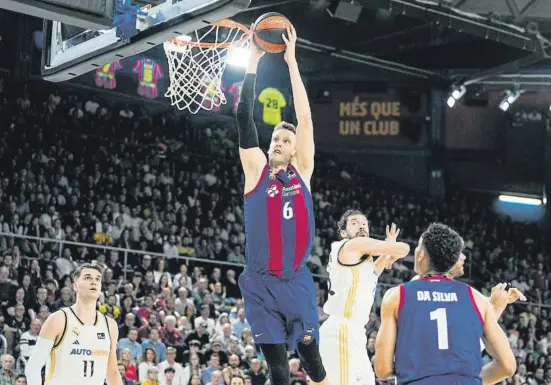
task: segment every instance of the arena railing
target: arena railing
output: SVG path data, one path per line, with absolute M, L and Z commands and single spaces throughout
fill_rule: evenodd
M 47 244 L 55 244 L 47 249 L 56 254 L 52 256 L 52 261 L 58 258 L 63 258 L 64 249 L 69 246 L 97 250 L 99 254 L 104 254 L 107 260 L 109 252 L 113 251 L 123 256 L 122 261 L 124 277 L 125 281 L 132 270 L 128 263 L 130 255 L 148 255 L 152 257 L 159 257 L 169 259 L 165 254 L 161 253 L 140 250 L 113 246 L 102 245 L 41 237 L 4 232 L 0 232 L 0 247 L 6 245 L 9 247 L 1 251 L 5 254 L 6 249 L 11 248 L 8 244 L 10 239 L 14 240 L 18 238 L 20 251 L 24 259 L 31 260 L 36 258 L 25 256 L 25 250 L 30 250 L 32 247 L 31 243 L 34 243 L 37 249 L 42 252 L 46 249 Z M 191 267 L 198 266 L 206 266 L 232 268 L 240 273 L 246 265 L 225 261 L 203 259 L 195 257 L 181 255 L 176 258 L 171 258 L 181 261 Z M 517 302 L 518 305 L 532 305 L 551 309 L 551 305 L 534 302 Z M 379 303 L 383 291 L 390 287 L 397 285 L 381 282 L 378 284 L 382 289 L 378 294 Z M 328 281 L 327 274 L 317 274 L 313 273 L 313 276 L 319 280 Z M 79 261 L 76 257 L 71 259 L 76 262 Z
M 87 243 L 33 236 L 10 233 L 0 231 L 0 237 L 13 238 L 22 240 L 31 241 L 39 245 L 40 250 L 45 243 L 56 244 L 55 251 L 56 255 L 55 258 L 63 258 L 63 249 L 67 246 L 81 247 L 98 250 L 100 254 L 104 254 L 108 258 L 107 253 L 112 251 L 123 255 L 123 259 L 118 261 L 123 263 L 124 279 L 127 279 L 127 274 L 133 270 L 129 266 L 129 255 L 133 254 L 142 255 L 148 255 L 152 257 L 159 257 L 167 259 L 172 259 L 162 253 L 112 246 L 103 245 L 91 243 Z M 226 261 L 204 259 L 185 255 L 179 255 L 176 259 L 184 261 L 188 265 L 192 262 L 201 265 L 218 265 L 222 266 L 235 267 L 241 270 L 246 266 L 243 264 Z M 312 274 L 317 278 L 327 280 L 329 277 L 325 274 Z M 411 256 L 405 259 L 408 263 L 412 261 Z M 72 258 L 73 262 L 79 259 Z M 32 259 L 34 258 L 24 257 L 27 259 Z

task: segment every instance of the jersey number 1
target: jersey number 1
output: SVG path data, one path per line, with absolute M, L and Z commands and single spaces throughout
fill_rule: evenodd
M 438 308 L 430 313 L 430 320 L 436 320 L 437 328 L 438 350 L 446 350 L 449 348 L 448 337 L 447 313 L 445 308 Z
M 93 377 L 94 373 L 94 361 L 92 360 L 83 360 L 83 377 Z

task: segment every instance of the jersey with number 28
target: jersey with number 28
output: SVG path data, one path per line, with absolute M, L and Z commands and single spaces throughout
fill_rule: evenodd
M 400 285 L 400 303 L 398 315 L 398 331 L 395 356 L 395 365 L 398 384 L 404 384 L 427 377 L 453 375 L 479 379 L 482 367 L 482 359 L 480 351 L 480 339 L 483 333 L 483 319 L 474 300 L 474 294 L 472 288 L 464 283 L 440 276 L 430 276 Z
M 250 192 L 245 195 L 245 203 L 244 207 L 246 244 L 245 253 L 247 261 L 247 269 L 260 274 L 270 274 L 284 278 L 290 278 L 295 271 L 304 266 L 312 247 L 315 233 L 315 223 L 312 197 L 306 185 L 295 168 L 291 165 L 285 170 L 281 170 L 274 174 L 266 164 L 256 187 Z
M 66 321 L 63 333 L 59 343 L 52 350 L 46 366 L 46 373 L 44 385 L 104 385 L 111 346 L 109 329 L 106 316 L 96 311 L 96 319 L 94 325 L 84 325 L 70 307 L 61 309 L 65 313 Z

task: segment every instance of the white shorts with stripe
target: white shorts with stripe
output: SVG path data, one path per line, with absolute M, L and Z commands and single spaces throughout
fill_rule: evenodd
M 354 322 L 351 320 L 336 316 L 330 316 L 322 325 L 320 329 L 320 352 L 325 369 L 327 373 L 327 377 L 331 385 L 376 385 L 375 378 L 366 347 L 367 339 L 364 324 L 361 322 Z

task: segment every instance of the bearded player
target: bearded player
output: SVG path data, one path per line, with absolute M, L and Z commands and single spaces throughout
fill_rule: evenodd
M 319 318 L 315 301 L 316 292 L 311 274 L 305 263 L 312 247 L 315 231 L 313 204 L 310 188 L 310 181 L 314 166 L 314 146 L 312 118 L 306 90 L 301 79 L 295 55 L 296 32 L 291 28 L 284 39 L 287 46 L 285 56 L 289 70 L 298 125 L 282 122 L 274 127 L 267 158 L 259 146 L 258 136 L 253 119 L 253 107 L 255 100 L 255 83 L 258 64 L 264 53 L 253 44 L 237 111 L 237 123 L 239 135 L 240 157 L 245 176 L 244 200 L 247 267 L 238 279 L 244 300 L 246 316 L 255 340 L 259 344 L 270 368 L 272 385 L 288 385 L 290 376 L 287 351 L 296 349 L 306 371 L 314 383 L 327 384 L 326 375 L 319 352 Z
M 408 244 L 396 241 L 399 232 L 394 224 L 388 229 L 386 242 L 369 238 L 368 220 L 362 212 L 355 210 L 347 210 L 338 222 L 338 232 L 342 239 L 332 244 L 329 264 L 327 269 L 329 273 L 329 296 L 322 310 L 330 316 L 323 324 L 320 330 L 320 351 L 330 384 L 344 384 L 375 385 L 375 378 L 366 349 L 367 339 L 365 330 L 374 300 L 375 292 L 379 276 L 385 268 L 390 267 L 395 261 L 408 255 L 410 248 Z M 384 255 L 375 260 L 373 256 Z
M 48 317 L 44 323 L 30 359 L 26 366 L 25 372 L 28 385 L 42 385 L 42 369 L 46 364 L 46 374 L 44 385 L 103 385 L 106 381 L 108 385 L 122 385 L 122 379 L 118 370 L 116 352 L 118 337 L 118 327 L 115 321 L 98 312 L 96 308 L 97 301 L 101 291 L 102 273 L 98 265 L 84 264 L 77 268 L 73 274 L 76 301 L 74 305 L 59 310 Z
M 516 362 L 506 335 L 498 324 L 494 312 L 485 297 L 468 285 L 452 279 L 450 273 L 460 258 L 464 243 L 458 233 L 442 223 L 434 223 L 424 232 L 415 251 L 414 268 L 420 278 L 388 290 L 384 297 L 381 309 L 381 326 L 377 335 L 376 344 L 375 369 L 378 376 L 385 381 L 396 373 L 397 382 L 401 384 L 428 385 L 466 385 L 495 384 L 513 375 L 516 368 Z M 479 341 L 481 337 L 494 360 L 483 367 Z

